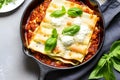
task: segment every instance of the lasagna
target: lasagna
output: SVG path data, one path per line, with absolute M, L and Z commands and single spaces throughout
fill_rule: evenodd
M 97 23 L 98 25 L 99 17 L 95 14 L 94 10 L 91 9 L 87 6 L 80 2 L 73 0 L 45 0 L 43 4 L 38 7 L 31 15 L 33 16 L 34 15 L 36 17 L 32 18 L 30 17 L 26 26 L 26 44 L 27 48 L 37 53 L 42 54 L 48 57 L 53 60 L 58 61 L 64 64 L 77 65 L 83 62 L 88 54 L 93 51 L 93 55 L 97 49 L 99 41 L 98 37 L 99 33 L 99 29 Z M 34 27 L 33 29 L 29 29 L 27 28 L 31 26 L 34 25 Z M 35 15 L 35 13 L 41 16 L 42 15 L 39 20 L 39 16 Z M 94 45 L 94 42 L 96 42 L 96 45 Z M 90 50 L 93 48 L 94 48 L 94 50 Z M 47 6 L 45 5 L 46 3 L 47 5 Z

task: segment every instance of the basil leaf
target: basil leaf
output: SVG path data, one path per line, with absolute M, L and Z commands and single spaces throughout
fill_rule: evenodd
M 81 16 L 83 12 L 80 8 L 74 7 L 75 8 L 70 8 L 67 13 L 69 16 L 74 17 Z
M 98 63 L 97 67 L 95 67 L 95 68 L 91 74 L 90 75 L 89 79 L 94 79 L 105 78 L 105 80 L 116 80 L 115 76 L 113 72 L 113 67 L 112 63 L 110 59 L 111 59 L 109 55 L 107 54 L 103 56 Z
M 110 54 L 108 54 L 112 57 L 113 56 L 118 58 L 119 60 L 120 58 L 120 41 L 117 41 L 113 43 L 110 49 Z
M 66 12 L 66 10 L 64 6 L 62 6 L 62 10 L 57 10 L 51 13 L 50 16 L 53 17 L 57 18 L 63 16 Z
M 3 5 L 5 0 L 0 0 L 0 7 L 1 9 Z
M 50 38 L 46 40 L 45 45 L 45 51 L 49 53 L 56 47 L 57 42 L 57 38 L 54 38 L 50 37 Z
M 106 80 L 116 80 L 113 70 L 113 66 L 110 60 L 107 60 L 107 63 L 105 65 L 103 75 L 105 79 Z
M 64 29 L 63 28 L 62 34 L 67 35 L 73 36 L 74 35 L 80 30 L 80 26 L 78 25 L 71 25 L 73 26 L 68 27 Z
M 89 77 L 89 79 L 98 79 L 103 77 L 104 67 L 106 63 L 106 58 L 109 56 L 107 55 L 106 55 L 102 57 L 99 61 L 97 65 L 92 72 Z
M 114 57 L 115 58 L 112 58 L 113 67 L 118 71 L 120 72 L 120 59 L 118 59 Z
M 57 38 L 58 36 L 57 31 L 58 30 L 54 29 L 53 28 L 51 37 L 46 40 L 45 45 L 45 51 L 49 53 L 56 47 L 57 43 Z
M 106 63 L 105 63 L 103 67 L 101 67 L 101 70 L 99 66 L 100 65 L 102 65 L 104 62 L 102 64 L 102 62 L 99 64 L 98 62 L 99 65 L 98 66 L 97 64 L 98 68 L 94 68 L 96 69 L 91 73 L 90 78 L 91 79 L 95 79 L 102 78 L 102 77 L 106 79 L 104 80 L 116 80 L 113 70 L 114 67 L 117 71 L 119 71 L 120 73 L 120 41 L 117 41 L 113 43 L 110 49 L 109 54 L 105 54 L 108 56 L 105 57 L 104 55 L 102 58 L 104 57 Z M 99 73 L 99 70 L 103 71 L 102 72 L 102 73 L 103 74 Z M 97 72 L 98 70 L 98 74 Z
M 54 29 L 53 28 L 51 37 L 56 38 L 58 37 L 57 31 L 58 30 Z
M 113 65 L 113 66 L 116 70 L 120 72 L 120 41 L 117 41 L 113 43 L 110 49 L 110 54 L 108 55 L 110 55 L 112 59 L 111 58 Z
M 117 41 L 113 43 L 110 49 L 110 52 L 112 52 L 116 50 L 118 46 L 119 47 L 120 47 L 120 41 Z M 119 48 L 117 49 L 120 50 Z

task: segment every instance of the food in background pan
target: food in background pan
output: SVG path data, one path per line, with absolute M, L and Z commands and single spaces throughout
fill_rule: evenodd
M 26 44 L 27 48 L 31 50 L 32 54 L 33 55 L 38 59 L 46 64 L 58 67 L 67 67 L 77 65 L 82 63 L 86 61 L 92 57 L 96 52 L 98 48 L 99 44 L 100 34 L 99 24 L 98 24 L 100 19 L 99 18 L 97 14 L 95 14 L 95 11 L 91 9 L 87 6 L 81 2 L 76 0 L 44 0 L 44 2 L 34 9 L 31 14 L 26 25 L 25 29 L 26 31 L 25 32 Z

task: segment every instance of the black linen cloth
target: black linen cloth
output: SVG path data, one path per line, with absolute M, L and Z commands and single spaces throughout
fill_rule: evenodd
M 47 74 L 45 80 L 88 80 L 88 78 L 91 72 L 94 68 L 101 56 L 108 51 L 110 47 L 113 42 L 120 39 L 120 0 L 107 0 L 105 4 L 101 5 L 101 9 L 103 14 L 103 16 L 105 20 L 105 40 L 103 46 L 101 50 L 95 58 L 88 63 L 78 68 L 69 70 L 61 70 L 50 72 Z M 116 76 L 117 80 L 120 80 L 120 73 L 119 73 L 116 71 L 114 71 Z

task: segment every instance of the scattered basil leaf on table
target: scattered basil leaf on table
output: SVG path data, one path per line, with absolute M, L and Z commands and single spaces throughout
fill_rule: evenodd
M 112 60 L 113 66 L 116 70 L 120 72 L 120 59 L 114 58 Z
M 57 31 L 58 30 L 54 29 L 53 28 L 51 37 L 46 40 L 45 45 L 45 51 L 49 53 L 56 47 L 57 43 L 57 38 L 58 36 Z
M 63 29 L 62 34 L 67 35 L 73 36 L 74 35 L 80 30 L 80 26 L 78 25 L 73 25 L 69 27 Z
M 98 63 L 98 64 L 95 68 L 93 72 L 91 74 L 89 78 L 90 79 L 96 79 L 104 77 L 103 76 L 103 71 L 105 70 L 103 70 L 106 63 L 106 59 L 107 55 L 106 55 L 102 57 Z
M 103 72 L 103 76 L 105 79 L 106 80 L 116 80 L 115 76 L 113 72 L 113 66 L 111 60 L 107 59 L 106 62 Z
M 117 41 L 113 43 L 110 49 L 110 54 L 108 54 L 112 57 L 115 57 L 119 59 L 120 59 L 120 41 Z
M 67 13 L 69 16 L 74 17 L 81 16 L 83 12 L 80 8 L 74 7 L 72 8 L 70 8 Z
M 66 12 L 66 10 L 64 6 L 63 5 L 61 10 L 56 10 L 51 13 L 50 16 L 53 17 L 57 18 L 63 16 Z
M 109 54 L 106 54 L 103 56 L 102 57 L 99 61 L 97 65 L 92 72 L 89 77 L 89 79 L 95 79 L 104 78 L 106 80 L 116 80 L 113 70 L 113 68 L 120 72 L 120 41 L 117 41 L 113 43 L 110 49 Z

